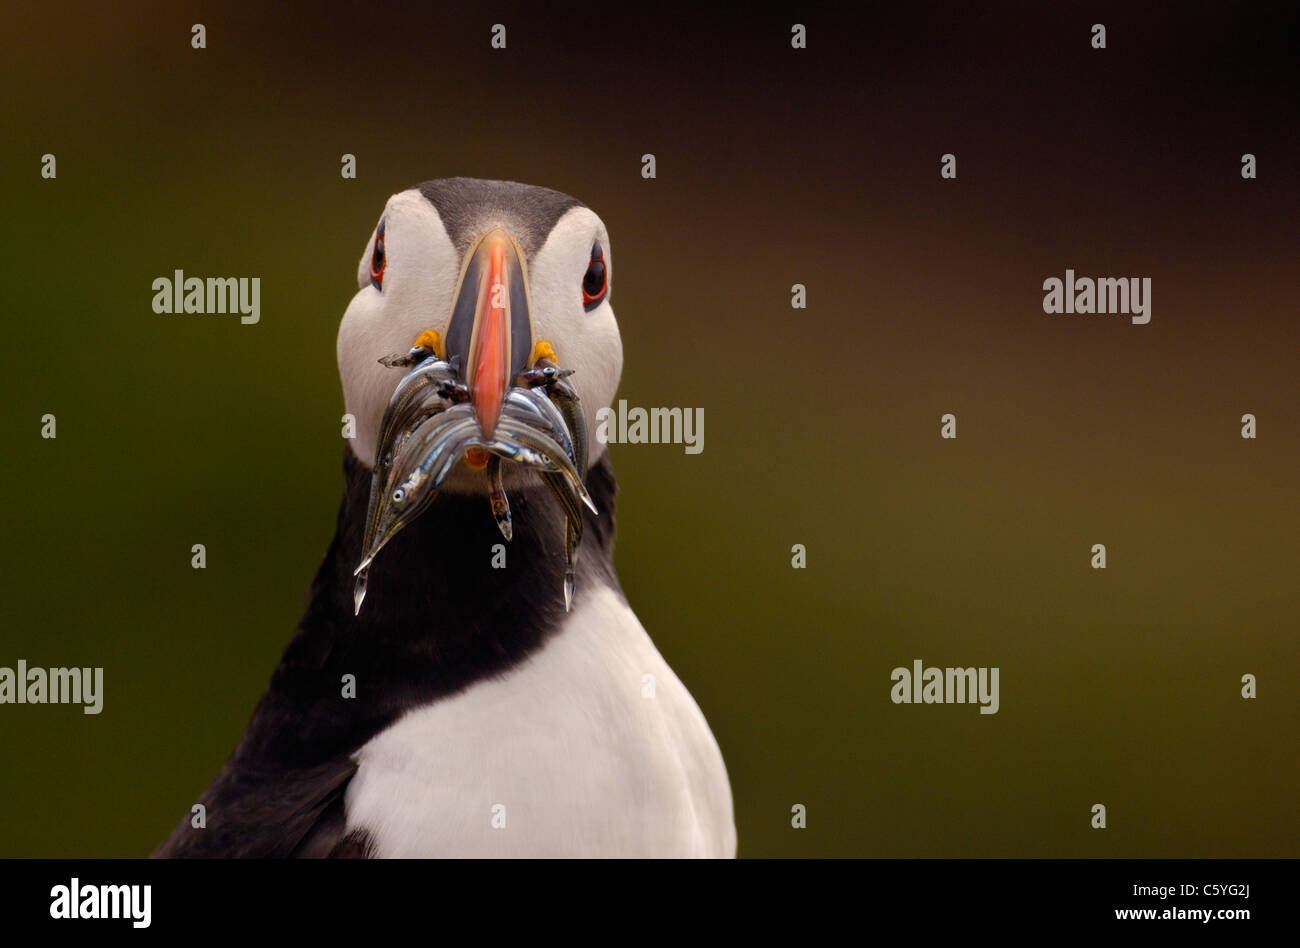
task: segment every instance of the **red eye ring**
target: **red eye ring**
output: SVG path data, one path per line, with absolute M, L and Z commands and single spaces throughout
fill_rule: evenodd
M 384 234 L 385 228 L 382 220 L 377 231 L 374 247 L 370 263 L 370 281 L 375 287 L 382 290 L 382 283 L 386 265 L 385 239 Z
M 601 247 L 598 242 L 593 244 L 589 266 L 582 281 L 582 292 L 584 309 L 589 311 L 601 302 L 607 294 L 608 286 L 608 274 Z

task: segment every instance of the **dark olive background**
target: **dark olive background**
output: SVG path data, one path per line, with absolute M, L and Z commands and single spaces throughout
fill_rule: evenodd
M 1300 32 L 1294 5 L 1187 4 L 1172 10 L 1106 4 L 885 5 L 840 18 L 801 4 L 784 13 L 515 7 L 122 3 L 110 6 L 25 5 L 5 14 L 3 366 L 4 456 L 0 665 L 104 665 L 106 698 L 97 718 L 72 707 L 0 706 L 0 856 L 146 855 L 179 819 L 232 750 L 292 628 L 332 531 L 342 479 L 335 335 L 369 231 L 389 195 L 427 178 L 460 174 L 540 183 L 579 196 L 610 226 L 626 364 L 620 394 L 636 405 L 704 407 L 705 453 L 688 457 L 676 446 L 614 446 L 620 484 L 618 564 L 629 601 L 707 715 L 730 768 L 742 856 L 1297 856 L 1298 554 L 1297 66 Z M 1044 316 L 1041 281 L 1065 271 L 1153 278 L 1152 323 Z M 1001 711 L 890 703 L 890 669 L 913 661 L 1001 667 Z M 173 272 L 262 278 L 262 322 L 153 314 L 151 280 Z M 1259 440 L 1239 438 L 1242 413 L 1259 416 Z M 789 48 L 794 21 L 808 24 L 809 50 Z M 1241 153 L 1258 155 L 1259 180 L 1241 180 Z M 488 48 L 492 23 L 508 25 L 508 50 Z M 958 440 L 939 439 L 942 413 L 958 415 Z M 957 154 L 959 179 L 939 179 L 942 153 Z M 58 440 L 38 437 L 43 413 L 58 415 Z M 1259 676 L 1258 700 L 1239 697 L 1242 674 Z M 1108 49 L 1090 48 L 1091 23 L 1107 24 Z M 358 156 L 358 180 L 340 178 L 340 155 Z M 808 310 L 789 307 L 794 282 L 808 285 Z M 207 544 L 208 569 L 190 568 L 191 544 Z M 790 828 L 791 804 L 808 806 L 808 829 Z M 793 543 L 807 544 L 808 569 L 790 569 Z M 639 177 L 644 152 L 657 155 L 658 180 Z M 57 180 L 39 177 L 43 153 L 57 154 Z M 208 49 L 190 48 L 193 22 L 207 25 Z M 1096 802 L 1110 811 L 1104 833 L 1088 826 Z M 1110 552 L 1105 572 L 1088 566 L 1096 542 Z

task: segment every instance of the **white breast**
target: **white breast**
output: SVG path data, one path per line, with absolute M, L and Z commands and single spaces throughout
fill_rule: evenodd
M 460 694 L 410 712 L 366 744 L 355 756 L 359 767 L 346 794 L 347 828 L 367 831 L 381 857 L 730 857 L 736 845 L 730 788 L 720 751 L 698 706 L 658 652 L 635 615 L 613 591 L 603 587 L 580 597 L 562 630 L 528 660 L 500 678 L 478 682 Z

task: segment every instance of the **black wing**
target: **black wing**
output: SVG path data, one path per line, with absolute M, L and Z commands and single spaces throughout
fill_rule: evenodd
M 241 768 L 232 760 L 198 802 L 205 806 L 205 827 L 194 827 L 192 815 L 187 815 L 153 854 L 155 858 L 315 858 L 331 856 L 368 856 L 370 846 L 363 833 L 346 834 L 344 792 L 357 767 L 346 755 L 313 768 L 269 773 Z

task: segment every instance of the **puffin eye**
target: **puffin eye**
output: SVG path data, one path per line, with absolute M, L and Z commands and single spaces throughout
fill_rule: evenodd
M 385 223 L 381 220 L 377 230 L 375 242 L 370 265 L 370 276 L 371 284 L 377 289 L 382 290 L 382 282 L 386 264 L 385 241 Z
M 582 282 L 582 289 L 584 310 L 589 311 L 597 306 L 605 297 L 608 289 L 606 267 L 601 246 L 598 242 L 593 244 L 590 261 Z

